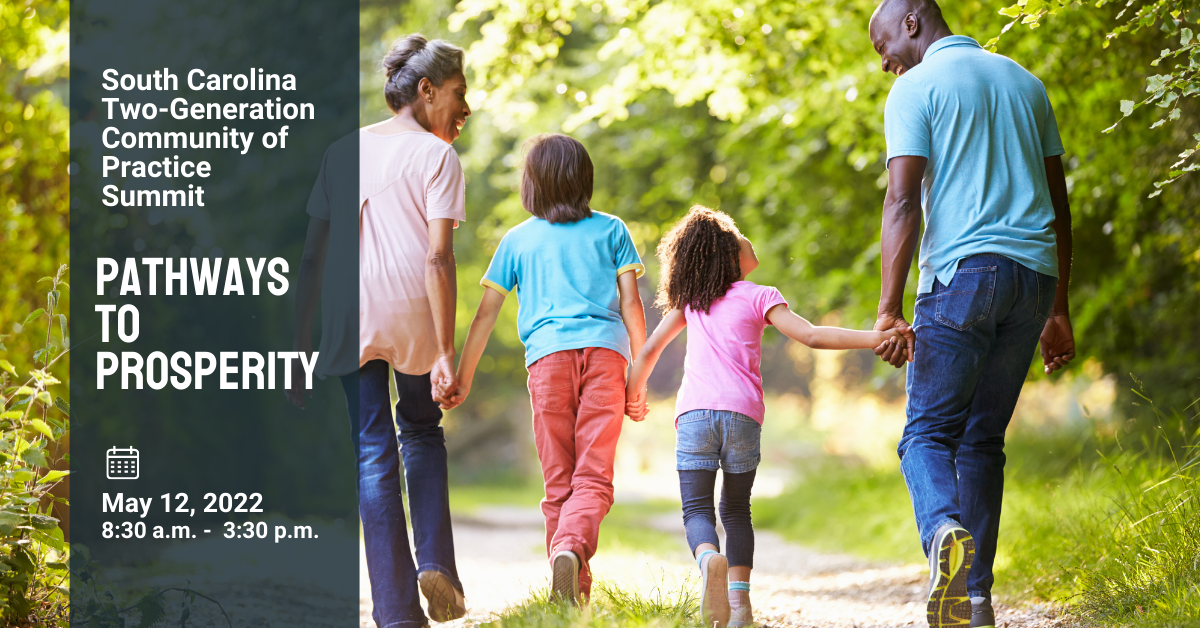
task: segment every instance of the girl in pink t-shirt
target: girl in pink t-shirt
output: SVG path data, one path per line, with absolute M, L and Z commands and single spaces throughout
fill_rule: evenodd
M 656 250 L 662 267 L 656 304 L 667 313 L 636 359 L 627 384 L 627 414 L 636 421 L 644 419 L 647 409 L 645 384 L 664 348 L 687 326 L 688 330 L 684 377 L 676 401 L 677 459 L 686 536 L 702 575 L 701 610 L 705 626 L 753 626 L 749 587 L 754 541 L 750 515 L 750 493 L 760 457 L 760 432 L 765 410 L 760 369 L 762 336 L 767 324 L 774 324 L 783 334 L 814 349 L 868 349 L 905 341 L 896 331 L 876 332 L 814 326 L 790 310 L 779 290 L 747 281 L 745 277 L 759 265 L 751 243 L 741 235 L 732 219 L 724 213 L 697 205 L 666 234 Z M 720 555 L 713 501 L 717 469 L 724 470 L 720 510 L 727 537 L 727 555 Z

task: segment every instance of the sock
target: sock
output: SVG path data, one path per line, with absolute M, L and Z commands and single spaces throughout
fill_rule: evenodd
M 743 591 L 750 592 L 750 582 L 734 581 L 730 581 L 727 588 L 731 591 Z

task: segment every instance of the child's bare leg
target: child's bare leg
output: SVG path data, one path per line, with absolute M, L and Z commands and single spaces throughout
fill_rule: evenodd
M 715 545 L 710 543 L 700 543 L 696 548 L 694 552 L 694 558 L 699 558 L 701 554 L 707 551 L 719 552 L 719 548 Z

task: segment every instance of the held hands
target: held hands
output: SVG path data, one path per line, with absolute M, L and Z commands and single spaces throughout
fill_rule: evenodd
M 437 357 L 430 374 L 431 386 L 431 395 L 434 401 L 438 402 L 441 409 L 449 409 L 459 404 L 465 396 L 465 392 L 455 404 L 454 400 L 460 387 L 458 377 L 455 369 L 454 358 L 453 354 L 442 354 Z
M 1066 366 L 1075 356 L 1075 343 L 1069 314 L 1052 314 L 1048 318 L 1040 338 L 1040 349 L 1043 360 L 1045 373 L 1049 374 Z
M 625 413 L 630 419 L 636 422 L 643 421 L 648 411 L 648 404 L 646 398 L 646 391 L 645 387 L 635 388 L 631 383 L 627 388 L 626 406 Z
M 915 332 L 902 315 L 884 313 L 879 315 L 877 322 L 873 329 L 885 332 L 885 340 L 873 351 L 878 357 L 894 367 L 899 368 L 906 362 L 912 362 L 915 349 Z
M 444 410 L 455 408 L 462 403 L 469 394 L 472 384 L 471 380 L 464 378 L 460 373 L 458 381 L 457 388 L 451 392 L 448 392 L 444 401 L 440 403 L 439 407 Z
M 306 390 L 304 386 L 306 378 L 295 376 L 291 380 L 291 387 L 284 389 L 285 398 L 298 408 L 302 410 L 306 408 L 305 396 L 312 397 L 313 393 L 312 390 Z M 311 347 L 308 347 L 307 353 L 311 355 Z

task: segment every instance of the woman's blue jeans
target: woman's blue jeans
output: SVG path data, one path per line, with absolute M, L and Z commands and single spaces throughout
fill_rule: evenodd
M 379 628 L 424 626 L 427 622 L 419 601 L 417 573 L 433 569 L 446 574 L 461 591 L 455 563 L 448 497 L 447 455 L 438 404 L 432 400 L 429 374 L 417 376 L 394 373 L 399 398 L 393 423 L 388 380 L 394 372 L 386 361 L 374 360 L 361 367 L 358 373 L 341 377 L 347 398 L 358 462 L 358 497 L 373 604 L 373 618 Z M 400 457 L 405 471 L 403 486 L 407 489 L 416 553 L 415 565 L 410 545 L 401 490 Z
M 917 341 L 914 358 L 907 371 L 907 422 L 898 449 L 901 467 L 913 504 L 922 546 L 927 553 L 934 533 L 943 523 L 956 522 L 968 530 L 976 542 L 976 556 L 967 580 L 968 595 L 990 597 L 1003 491 L 1004 437 L 1054 298 L 1057 279 L 1037 272 L 1001 255 L 977 255 L 962 260 L 949 287 L 936 280 L 933 292 L 917 295 L 914 325 Z

